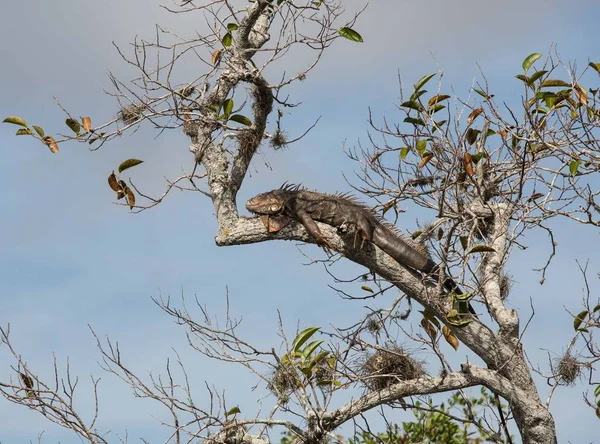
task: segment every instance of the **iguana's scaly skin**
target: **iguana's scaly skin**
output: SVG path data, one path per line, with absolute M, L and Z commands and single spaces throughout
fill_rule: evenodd
M 315 221 L 323 222 L 334 227 L 350 226 L 361 239 L 361 243 L 368 241 L 373 243 L 402 265 L 439 279 L 439 266 L 429 258 L 400 238 L 396 232 L 394 227 L 386 223 L 371 210 L 348 195 L 340 194 L 334 195 L 309 191 L 293 185 L 285 185 L 280 188 L 256 196 L 247 201 L 246 208 L 251 212 L 259 215 L 269 232 L 277 232 L 283 228 L 293 219 L 299 221 L 320 246 L 326 249 L 334 249 L 319 229 Z M 445 289 L 458 295 L 463 293 L 451 277 L 444 280 Z

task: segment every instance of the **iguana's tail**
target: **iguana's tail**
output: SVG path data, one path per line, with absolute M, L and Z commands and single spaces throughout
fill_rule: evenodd
M 437 282 L 440 278 L 440 267 L 433 260 L 409 245 L 390 230 L 383 226 L 377 226 L 373 232 L 373 237 L 372 242 L 389 255 L 400 264 L 421 272 L 433 277 Z M 459 294 L 464 294 L 456 282 L 452 278 L 448 277 L 444 280 L 443 287 L 450 293 Z M 468 307 L 469 311 L 477 318 L 476 312 L 469 302 Z
M 378 226 L 373 233 L 373 243 L 384 251 L 400 264 L 429 275 L 439 281 L 440 270 L 439 266 L 433 260 L 417 250 L 384 226 Z M 443 286 L 449 292 L 457 294 L 464 294 L 454 280 L 449 277 L 445 279 Z

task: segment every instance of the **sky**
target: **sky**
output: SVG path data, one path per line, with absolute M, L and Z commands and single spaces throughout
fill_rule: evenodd
M 245 412 L 255 412 L 260 401 L 247 385 L 251 377 L 241 369 L 208 360 L 188 348 L 184 330 L 156 307 L 151 298 L 162 296 L 197 298 L 218 316 L 224 313 L 225 297 L 228 293 L 234 315 L 243 316 L 242 334 L 263 347 L 278 347 L 277 308 L 290 332 L 298 326 L 349 325 L 366 312 L 362 303 L 341 300 L 327 285 L 333 282 L 320 265 L 307 266 L 304 254 L 323 255 L 316 248 L 283 241 L 224 248 L 215 247 L 216 225 L 210 201 L 198 194 L 174 193 L 155 209 L 134 215 L 116 204 L 105 178 L 123 160 L 134 156 L 145 161 L 131 172 L 133 179 L 154 194 L 160 193 L 164 179 L 192 166 L 186 137 L 176 130 L 159 136 L 149 128 L 120 138 L 92 153 L 80 144 L 64 144 L 55 156 L 32 139 L 13 136 L 16 127 L 2 123 L 0 135 L 0 326 L 10 324 L 12 341 L 30 367 L 43 377 L 52 377 L 53 355 L 63 370 L 68 356 L 71 372 L 81 378 L 78 402 L 85 413 L 92 407 L 90 375 L 101 378 L 99 429 L 158 442 L 166 435 L 157 420 L 167 413 L 150 401 L 134 398 L 129 387 L 98 367 L 99 354 L 90 330 L 118 341 L 131 367 L 142 375 L 161 372 L 176 348 L 192 375 L 201 400 L 204 380 L 229 393 L 228 398 Z M 592 1 L 405 1 L 384 0 L 371 3 L 354 28 L 364 37 L 362 45 L 339 39 L 325 54 L 319 66 L 289 92 L 303 104 L 284 117 L 285 130 L 295 137 L 320 115 L 321 121 L 309 135 L 283 152 L 264 146 L 239 194 L 239 201 L 288 181 L 325 191 L 348 191 L 343 175 L 351 176 L 356 167 L 342 151 L 367 140 L 369 106 L 376 116 L 397 119 L 398 73 L 408 84 L 441 67 L 446 85 L 463 95 L 482 69 L 497 96 L 518 102 L 521 92 L 515 76 L 525 56 L 533 52 L 547 52 L 554 44 L 563 57 L 585 67 L 589 60 L 600 61 L 596 18 L 600 16 L 600 5 Z M 1 92 L 0 117 L 16 115 L 47 129 L 65 131 L 64 116 L 53 99 L 96 123 L 111 118 L 118 112 L 115 102 L 102 91 L 110 88 L 107 71 L 125 79 L 133 75 L 113 47 L 112 41 L 125 48 L 135 36 L 153 38 L 156 22 L 185 36 L 204 23 L 201 15 L 171 15 L 154 0 L 60 1 L 30 0 L 3 4 L 0 16 Z M 533 269 L 543 265 L 549 246 L 541 233 L 528 238 L 528 250 L 512 255 L 508 270 L 515 282 L 509 302 L 527 318 L 531 299 L 537 313 L 524 338 L 529 359 L 545 370 L 549 352 L 561 354 L 571 333 L 571 318 L 564 308 L 577 312 L 583 288 L 576 261 L 590 261 L 592 295 L 597 295 L 600 261 L 594 229 L 584 231 L 593 241 L 582 242 L 580 229 L 557 223 L 558 254 L 543 287 Z M 560 442 L 591 442 L 600 435 L 600 426 L 591 409 L 582 404 L 583 385 L 559 389 L 552 405 Z M 43 431 L 43 442 L 80 442 L 70 433 L 48 422 L 38 414 L 0 399 L 0 443 L 27 443 Z M 0 380 L 8 379 L 11 364 L 6 348 L 0 348 Z M 297 56 L 284 66 L 288 70 L 300 69 L 305 59 Z M 357 268 L 341 262 L 336 270 L 349 277 Z M 194 77 L 204 66 L 184 66 L 181 73 Z M 415 216 L 403 214 L 404 229 L 415 228 Z M 541 394 L 548 394 L 541 381 Z

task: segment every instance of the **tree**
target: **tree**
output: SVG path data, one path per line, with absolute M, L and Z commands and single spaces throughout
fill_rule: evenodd
M 440 81 L 434 94 L 424 90 L 434 84 L 437 73 L 427 74 L 406 90 L 399 105 L 406 115 L 403 122 L 378 124 L 372 117 L 372 146 L 348 151 L 363 173 L 353 186 L 358 193 L 379 203 L 374 207 L 386 216 L 398 215 L 405 204 L 421 208 L 433 221 L 412 234 L 415 248 L 429 248 L 431 256 L 470 293 L 449 296 L 437 285 L 390 259 L 381 249 L 356 246 L 355 235 L 320 223 L 320 228 L 338 253 L 370 271 L 357 276 L 368 299 L 398 289 L 404 293 L 386 308 L 376 308 L 352 327 L 321 331 L 321 339 L 312 340 L 320 329 L 314 326 L 291 334 L 282 328 L 283 352 L 253 346 L 236 333 L 237 321 L 228 315 L 222 328 L 206 312 L 200 322 L 168 300 L 157 300 L 162 309 L 189 328 L 192 345 L 207 356 L 243 365 L 260 378 L 274 394 L 274 407 L 266 417 L 246 416 L 214 392 L 215 404 L 206 410 L 195 405 L 184 382 L 182 395 L 175 392 L 175 383 L 158 380 L 148 383 L 129 370 L 116 344 L 97 340 L 107 370 L 121 376 L 138 394 L 158 400 L 173 413 L 173 440 L 193 440 L 200 437 L 216 442 L 267 442 L 269 425 L 285 427 L 302 441 L 315 442 L 335 437 L 336 431 L 346 423 L 359 424 L 363 414 L 381 407 L 424 409 L 424 403 L 408 404 L 404 398 L 456 391 L 472 410 L 466 388 L 483 386 L 510 405 L 510 414 L 481 423 L 465 415 L 482 434 L 510 441 L 509 424 L 513 421 L 524 443 L 556 442 L 554 419 L 540 396 L 521 341 L 524 326 L 519 314 L 505 305 L 511 281 L 503 270 L 508 256 L 534 228 L 547 231 L 553 251 L 541 273 L 543 280 L 556 250 L 549 221 L 564 217 L 576 224 L 599 226 L 593 178 L 598 166 L 598 89 L 586 89 L 581 84 L 596 81 L 600 66 L 593 62 L 581 75 L 552 55 L 542 62 L 540 53 L 528 55 L 518 76 L 523 85 L 523 104 L 518 111 L 499 105 L 486 81 L 474 87 L 468 101 L 456 99 L 457 112 L 446 106 L 451 98 Z M 136 212 L 161 204 L 172 190 L 195 190 L 211 198 L 218 226 L 216 244 L 228 246 L 282 239 L 315 242 L 299 223 L 270 234 L 259 219 L 239 217 L 236 198 L 259 146 L 266 137 L 276 150 L 292 143 L 282 128 L 283 113 L 278 110 L 274 122 L 267 121 L 276 104 L 284 109 L 295 106 L 283 96 L 286 87 L 304 79 L 335 40 L 362 41 L 355 24 L 359 13 L 347 20 L 340 4 L 325 2 L 256 1 L 242 5 L 232 1 L 218 0 L 200 6 L 187 2 L 173 13 L 203 11 L 212 21 L 212 32 L 188 41 L 161 29 L 157 42 L 135 41 L 133 55 L 121 54 L 140 74 L 130 85 L 111 76 L 120 110 L 115 120 L 94 127 L 90 117 L 81 118 L 64 107 L 71 136 L 54 137 L 20 117 L 10 116 L 4 121 L 20 127 L 17 133 L 38 139 L 55 154 L 65 141 L 78 141 L 95 151 L 130 129 L 149 123 L 160 131 L 181 128 L 190 139 L 194 164 L 192 172 L 170 180 L 162 196 L 152 198 L 122 174 L 141 161 L 127 158 L 108 177 L 108 186 Z M 104 435 L 79 416 L 70 402 L 75 386 L 44 383 L 11 346 L 8 329 L 2 329 L 3 341 L 14 356 L 15 380 L 0 383 L 5 398 L 27 406 L 93 442 L 106 442 Z M 574 320 L 575 333 L 564 354 L 545 374 L 553 388 L 575 382 L 584 368 L 591 372 L 600 355 L 593 336 L 600 310 L 589 294 Z M 314 62 L 296 75 L 270 74 L 297 47 L 314 51 Z M 408 348 L 397 345 L 398 330 L 417 345 L 428 349 L 439 359 L 440 375 L 433 376 Z M 176 69 L 191 55 L 204 61 L 209 72 L 190 81 L 179 81 Z M 450 360 L 444 341 L 456 350 L 461 344 L 469 350 L 469 359 L 457 368 Z M 365 391 L 352 401 L 334 408 L 338 398 L 358 384 Z M 169 62 L 152 63 L 152 51 L 170 54 Z M 417 313 L 399 307 L 415 300 L 424 308 Z M 596 393 L 587 400 L 594 409 L 600 392 L 591 378 Z M 405 326 L 407 316 L 421 327 L 415 331 Z M 479 316 L 474 319 L 464 307 L 473 303 Z M 574 350 L 582 343 L 586 354 Z M 582 266 L 584 282 L 588 271 Z

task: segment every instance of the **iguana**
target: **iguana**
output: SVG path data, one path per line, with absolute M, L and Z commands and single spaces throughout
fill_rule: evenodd
M 284 184 L 281 188 L 259 194 L 247 201 L 246 208 L 251 212 L 261 216 L 262 221 L 270 232 L 277 232 L 286 226 L 293 219 L 299 221 L 320 246 L 326 249 L 333 249 L 332 245 L 322 233 L 315 221 L 319 221 L 338 228 L 349 226 L 355 230 L 355 236 L 361 237 L 361 246 L 368 240 L 384 251 L 400 264 L 439 280 L 440 267 L 431 259 L 400 238 L 394 227 L 386 223 L 370 209 L 347 194 L 328 194 L 310 191 L 295 185 Z M 452 278 L 446 278 L 443 285 L 449 293 L 464 294 Z M 469 311 L 474 312 L 469 303 Z

